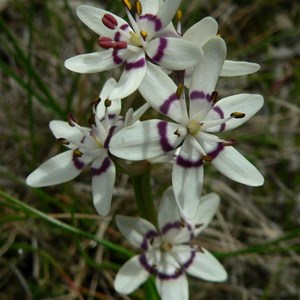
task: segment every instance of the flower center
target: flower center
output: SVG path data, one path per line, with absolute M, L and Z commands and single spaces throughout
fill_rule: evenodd
M 173 244 L 170 242 L 165 242 L 161 244 L 161 249 L 162 251 L 167 252 L 171 251 L 173 247 Z
M 142 44 L 141 39 L 138 33 L 136 33 L 130 32 L 130 41 L 133 45 L 138 47 L 142 47 Z
M 190 120 L 187 126 L 187 127 L 189 134 L 193 135 L 193 136 L 199 133 L 199 132 L 201 128 L 202 124 L 194 120 Z

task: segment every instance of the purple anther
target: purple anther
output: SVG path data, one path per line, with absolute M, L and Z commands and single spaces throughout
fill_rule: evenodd
M 102 17 L 102 21 L 104 25 L 108 28 L 112 30 L 114 30 L 118 24 L 118 23 L 114 16 L 110 14 L 106 14 Z

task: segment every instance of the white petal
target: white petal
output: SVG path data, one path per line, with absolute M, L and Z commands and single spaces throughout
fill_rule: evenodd
M 211 39 L 204 45 L 202 49 L 204 53 L 198 64 L 194 68 L 190 89 L 190 119 L 197 115 L 198 120 L 202 120 L 207 114 L 211 107 L 211 95 L 215 88 L 222 67 L 225 59 L 226 53 L 226 45 L 222 38 L 217 37 Z
M 92 177 L 92 181 L 93 203 L 99 215 L 105 216 L 108 214 L 110 209 L 113 190 L 115 182 L 115 178 L 116 174 L 115 166 L 111 159 L 107 155 L 103 155 L 102 159 L 98 159 L 93 162 L 91 166 Z
M 181 125 L 174 123 L 158 120 L 143 121 L 145 122 L 136 123 L 119 131 L 113 136 L 109 145 L 109 149 L 112 154 L 120 158 L 136 161 L 155 157 L 168 152 L 176 148 L 180 144 L 184 137 L 184 134 L 179 135 L 175 132 L 186 130 Z
M 152 1 L 146 0 L 140 0 L 140 1 L 142 8 L 142 15 L 149 14 L 156 15 L 159 9 L 160 0 L 150 0 Z
M 172 223 L 180 220 L 181 218 L 179 210 L 177 206 L 172 186 L 171 188 L 170 186 L 164 193 L 161 200 L 159 205 L 158 216 L 158 225 L 161 230 L 164 226 L 164 225 L 168 223 Z
M 36 187 L 50 186 L 62 183 L 69 181 L 73 179 L 80 174 L 85 164 L 86 163 L 82 162 L 82 166 L 79 168 L 74 164 L 73 159 L 73 150 L 69 150 L 57 155 L 50 159 L 45 162 L 27 177 L 26 182 L 29 186 Z
M 168 69 L 173 70 L 184 70 L 193 66 L 198 62 L 201 56 L 201 50 L 197 46 L 190 42 L 182 38 L 168 37 L 160 37 L 162 38 L 157 38 L 149 42 L 147 46 L 146 51 L 150 58 L 156 63 Z
M 227 131 L 235 128 L 241 125 L 247 121 L 260 110 L 263 105 L 264 101 L 262 95 L 252 94 L 239 94 L 224 98 L 217 102 L 216 104 L 203 121 L 205 121 L 221 119 L 228 117 L 234 112 L 240 112 L 245 113 L 245 117 L 237 119 L 234 118 L 221 125 L 210 127 L 207 129 L 202 129 L 208 132 L 212 132 Z
M 162 25 L 162 29 L 168 25 L 172 20 L 176 13 L 180 4 L 181 0 L 165 0 L 161 6 L 159 8 L 158 15 L 157 13 L 157 18 L 161 21 Z
M 115 68 L 127 58 L 129 54 L 129 50 L 122 50 L 118 51 L 118 57 L 121 60 L 116 60 L 116 55 L 114 54 L 112 49 L 105 50 L 96 52 L 88 54 L 83 54 L 75 56 L 70 58 L 65 61 L 65 67 L 70 70 L 75 72 L 82 73 L 93 73 L 100 72 L 113 69 Z
M 109 99 L 110 94 L 117 84 L 117 83 L 114 78 L 109 78 L 105 83 L 99 95 L 100 103 L 98 103 L 96 109 L 96 114 L 97 116 L 101 121 L 104 117 L 106 112 L 109 114 L 114 114 L 119 115 L 121 111 L 121 100 L 117 99 L 113 101 L 111 101 L 111 106 L 107 107 L 104 100 Z
M 145 58 L 145 54 L 142 50 L 141 52 L 131 55 L 130 59 L 127 59 L 124 70 L 117 84 L 113 90 L 110 95 L 111 100 L 124 98 L 136 91 L 140 85 L 145 75 L 147 67 Z
M 238 76 L 251 74 L 256 72 L 260 69 L 260 65 L 255 63 L 251 63 L 243 61 L 235 61 L 225 60 L 220 76 L 230 77 L 234 76 Z
M 146 241 L 146 234 L 150 232 L 154 234 L 156 234 L 156 228 L 149 222 L 148 221 L 141 218 L 131 217 L 119 215 L 117 215 L 116 218 L 116 223 L 118 227 L 118 228 L 125 238 L 134 246 L 138 248 L 147 248 L 148 244 Z M 144 241 L 145 245 L 142 245 Z
M 254 165 L 250 163 L 247 159 L 231 146 L 223 146 L 221 143 L 213 145 L 214 149 L 211 147 L 205 147 L 207 154 L 213 158 L 211 163 L 222 173 L 231 179 L 240 183 L 251 186 L 260 186 L 264 183 L 264 178 Z
M 77 127 L 74 127 L 70 126 L 68 122 L 58 120 L 54 120 L 49 123 L 49 125 L 50 129 L 55 137 L 55 138 L 60 139 L 58 138 L 63 138 L 73 143 L 74 143 L 74 144 L 68 145 L 65 146 L 70 146 L 70 148 L 74 148 L 74 145 L 75 144 L 76 145 L 81 141 L 84 135 L 83 134 Z M 87 132 L 91 129 L 85 128 L 81 128 L 85 131 Z
M 143 80 L 139 88 L 140 92 L 147 102 L 151 103 L 151 106 L 161 113 L 166 115 L 180 124 L 184 124 L 188 122 L 188 119 L 186 105 L 184 99 L 177 96 L 176 93 L 177 87 L 170 77 L 166 74 L 157 66 L 147 61 L 147 71 Z
M 182 275 L 175 279 L 164 280 L 160 280 L 157 276 L 156 281 L 156 286 L 160 296 L 162 300 L 173 300 L 177 299 L 184 300 L 188 300 L 189 298 L 189 294 L 188 283 L 187 278 L 185 274 L 182 274 Z
M 200 278 L 208 281 L 219 282 L 225 281 L 227 278 L 227 272 L 217 259 L 213 256 L 206 250 L 203 247 L 202 250 L 204 252 L 197 252 L 193 262 L 187 270 L 187 273 L 198 278 Z
M 211 17 L 206 17 L 196 23 L 192 26 L 184 33 L 183 38 L 193 42 L 199 46 L 200 47 L 201 47 L 210 39 L 216 36 L 218 29 L 218 24 L 216 20 Z
M 143 283 L 146 281 L 150 274 L 143 268 L 139 261 L 139 256 L 134 256 L 124 264 L 118 272 L 115 279 L 114 283 L 114 287 L 116 291 L 122 294 L 129 294 L 135 290 Z
M 112 16 L 116 19 L 118 23 L 118 27 L 122 26 L 123 25 L 128 23 L 123 20 L 123 19 L 112 13 L 108 11 L 94 7 L 86 5 L 80 5 L 77 9 L 76 11 L 78 16 L 84 24 L 90 28 L 90 29 L 96 33 L 101 36 L 108 37 L 113 37 L 116 31 L 108 28 L 104 25 L 102 21 L 102 17 L 106 14 L 108 14 Z
M 220 201 L 220 197 L 215 193 L 211 193 L 201 197 L 200 204 L 196 215 L 194 219 L 187 221 L 194 226 L 194 234 L 197 235 L 205 228 L 206 228 L 215 214 L 219 206 Z
M 173 166 L 172 181 L 175 197 L 178 205 L 183 215 L 188 219 L 194 218 L 197 212 L 199 205 L 200 201 L 203 182 L 203 162 L 201 154 L 198 150 L 191 146 L 187 139 L 184 142 Z

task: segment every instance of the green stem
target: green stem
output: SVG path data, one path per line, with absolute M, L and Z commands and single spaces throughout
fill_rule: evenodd
M 135 193 L 137 206 L 140 216 L 155 225 L 157 224 L 157 216 L 156 209 L 154 205 L 152 194 L 151 179 L 151 168 L 150 164 L 146 163 L 148 164 L 145 169 L 143 173 L 138 175 L 132 176 L 134 191 Z

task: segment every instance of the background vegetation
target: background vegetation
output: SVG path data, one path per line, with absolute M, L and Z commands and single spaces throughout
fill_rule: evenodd
M 129 246 L 116 230 L 112 215 L 118 213 L 136 215 L 136 209 L 131 179 L 125 174 L 118 174 L 111 215 L 103 218 L 96 215 L 91 198 L 90 175 L 87 171 L 73 182 L 41 189 L 31 189 L 24 184 L 26 176 L 48 158 L 63 150 L 51 134 L 47 124 L 54 119 L 65 120 L 67 112 L 73 112 L 81 124 L 87 124 L 91 101 L 97 98 L 104 79 L 115 73 L 79 75 L 64 69 L 63 61 L 76 54 L 97 51 L 96 36 L 76 17 L 75 7 L 87 1 L 63 0 L 1 0 L 0 5 L 0 138 L 0 300 L 21 299 L 65 300 L 74 299 L 152 299 L 149 292 L 145 297 L 141 289 L 128 297 L 117 295 L 113 289 L 113 280 L 116 272 L 131 253 L 125 250 Z M 229 280 L 220 284 L 213 284 L 190 278 L 191 299 L 227 299 L 233 300 L 300 299 L 300 129 L 300 3 L 295 0 L 223 0 L 182 1 L 184 29 L 208 15 L 215 17 L 220 25 L 219 32 L 228 44 L 228 58 L 258 62 L 263 68 L 256 74 L 239 78 L 221 79 L 218 86 L 220 97 L 240 92 L 261 93 L 265 98 L 264 108 L 244 126 L 231 133 L 238 141 L 237 148 L 249 158 L 263 173 L 266 181 L 263 187 L 251 188 L 232 182 L 208 166 L 205 179 L 205 190 L 218 192 L 222 199 L 220 210 L 211 225 L 196 242 L 213 252 L 222 261 L 229 273 Z M 170 183 L 170 166 L 154 165 L 153 170 L 153 192 L 157 199 Z M 88 1 L 124 16 L 123 4 L 118 0 Z M 134 105 L 141 97 L 136 93 L 125 101 L 125 106 Z

